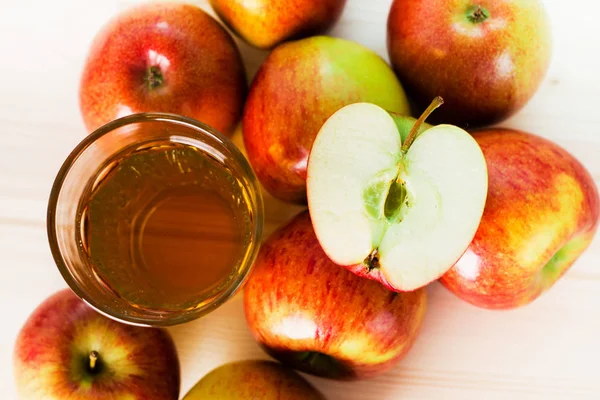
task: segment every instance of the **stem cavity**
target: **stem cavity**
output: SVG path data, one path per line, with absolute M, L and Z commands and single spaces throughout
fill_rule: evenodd
M 99 356 L 98 352 L 94 351 L 91 351 L 89 354 L 89 368 L 91 372 L 94 372 L 96 370 L 99 357 Z

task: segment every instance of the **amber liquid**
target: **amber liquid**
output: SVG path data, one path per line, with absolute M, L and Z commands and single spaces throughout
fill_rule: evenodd
M 115 293 L 138 307 L 165 310 L 177 310 L 193 308 L 220 291 L 234 278 L 244 259 L 249 245 L 252 215 L 243 186 L 229 169 L 220 161 L 199 149 L 188 145 L 167 142 L 157 143 L 128 151 L 102 168 L 95 183 L 81 202 L 82 246 L 95 273 Z

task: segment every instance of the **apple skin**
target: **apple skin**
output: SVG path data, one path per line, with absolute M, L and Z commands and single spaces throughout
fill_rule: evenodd
M 547 71 L 551 56 L 551 38 L 549 22 L 542 3 L 538 0 L 394 0 L 388 19 L 388 50 L 391 62 L 398 76 L 405 86 L 410 97 L 415 100 L 421 112 L 435 96 L 443 96 L 445 103 L 431 118 L 432 123 L 449 123 L 465 127 L 482 126 L 505 119 L 523 107 L 537 90 Z M 470 22 L 468 18 L 475 6 L 480 6 L 489 12 L 489 19 L 479 24 Z
M 167 332 L 159 329 L 135 327 L 117 322 L 101 315 L 87 305 L 66 288 L 46 299 L 31 315 L 18 335 L 14 351 L 14 371 L 19 399 L 24 400 L 83 400 L 117 398 L 178 400 L 180 384 L 179 362 L 173 342 Z M 97 351 L 99 355 L 96 374 L 86 369 L 91 351 Z
M 479 307 L 498 309 L 514 308 L 530 303 L 557 281 L 589 245 L 598 227 L 600 211 L 598 191 L 591 176 L 575 158 L 556 144 L 540 137 L 520 131 L 497 128 L 472 133 L 483 151 L 487 163 L 489 179 L 489 188 L 485 210 L 475 238 L 461 259 L 441 279 L 441 283 L 457 296 Z
M 408 115 L 410 110 L 404 91 L 391 69 L 377 54 L 356 43 L 336 38 L 319 36 L 282 44 L 273 50 L 259 70 L 251 86 L 243 117 L 243 128 L 244 142 L 249 160 L 259 179 L 269 193 L 280 200 L 302 204 L 306 203 L 306 172 L 308 156 L 319 129 L 330 116 L 345 105 L 363 101 L 373 103 L 391 112 Z
M 250 2 L 243 0 L 209 0 L 210 3 L 215 11 L 227 26 L 248 43 L 258 48 L 268 49 L 284 41 L 306 37 L 325 32 L 338 20 L 346 3 L 346 0 L 257 0 Z
M 272 361 L 256 360 L 248 360 L 223 365 L 211 371 L 205 376 L 184 396 L 183 400 L 200 400 L 211 399 L 218 400 L 222 399 L 233 400 L 259 399 L 264 400 L 279 400 L 283 398 L 287 400 L 325 400 L 325 397 L 303 378 L 292 370 L 285 368 L 280 364 Z
M 403 293 L 390 292 L 377 282 L 358 277 L 329 260 L 318 243 L 308 212 L 303 212 L 286 225 L 274 233 L 262 246 L 252 274 L 245 288 L 244 295 L 245 314 L 249 327 L 255 338 L 269 354 L 287 366 L 322 377 L 345 380 L 368 378 L 392 368 L 410 349 L 420 330 L 426 312 L 426 293 L 424 289 Z
M 137 6 L 117 16 L 102 29 L 93 41 L 84 69 L 80 84 L 80 106 L 86 127 L 90 131 L 116 118 L 138 112 L 169 112 L 194 118 L 211 126 L 226 135 L 231 134 L 240 118 L 247 90 L 247 82 L 240 54 L 232 38 L 219 23 L 201 9 L 192 5 L 175 3 L 149 3 Z M 153 81 L 149 80 L 153 68 L 161 75 Z

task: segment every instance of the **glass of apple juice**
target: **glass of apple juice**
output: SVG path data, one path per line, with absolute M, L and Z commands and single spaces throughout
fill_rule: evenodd
M 166 326 L 182 323 L 206 314 L 234 295 L 245 282 L 258 251 L 263 227 L 263 204 L 257 179 L 243 155 L 230 140 L 202 123 L 177 115 L 144 113 L 121 118 L 99 128 L 82 141 L 67 158 L 57 176 L 50 195 L 47 223 L 50 246 L 60 273 L 74 292 L 101 313 L 127 323 L 152 326 Z

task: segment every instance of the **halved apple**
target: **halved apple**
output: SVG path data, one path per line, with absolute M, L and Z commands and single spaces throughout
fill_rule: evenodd
M 357 103 L 344 107 L 329 118 L 318 133 L 310 154 L 307 173 L 308 204 L 315 232 L 324 251 L 333 261 L 359 275 L 379 281 L 394 291 L 411 291 L 427 284 L 443 275 L 462 255 L 474 237 L 483 213 L 487 194 L 487 169 L 483 154 L 477 143 L 466 131 L 451 125 L 427 126 L 424 122 L 428 115 L 444 102 L 438 97 L 418 120 L 407 117 L 392 115 L 376 105 L 365 103 Z

